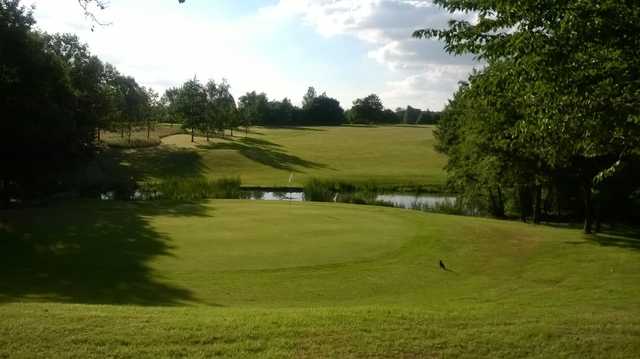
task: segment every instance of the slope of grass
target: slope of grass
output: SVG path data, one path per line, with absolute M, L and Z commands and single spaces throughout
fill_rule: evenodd
M 258 202 L 219 200 L 189 203 L 159 202 L 142 203 L 78 202 L 52 208 L 5 212 L 0 225 L 0 344 L 0 357 L 322 357 L 638 357 L 640 350 L 640 239 L 617 235 L 584 236 L 577 230 L 533 226 L 510 222 L 430 214 L 389 208 L 319 203 Z M 441 258 L 452 271 L 441 271 L 437 264 Z
M 183 133 L 185 132 L 180 125 L 163 123 L 154 124 L 148 135 L 146 128 L 138 128 L 133 130 L 130 139 L 128 133 L 105 131 L 101 131 L 101 141 L 112 147 L 121 148 L 141 148 L 158 146 L 161 142 L 162 138 Z
M 235 132 L 234 137 L 218 138 L 207 141 L 199 136 L 193 144 L 189 135 L 181 134 L 162 138 L 163 146 L 119 152 L 115 154 L 118 163 L 126 164 L 125 170 L 135 169 L 135 174 L 139 179 L 184 176 L 201 176 L 210 178 L 231 177 L 240 177 L 244 185 L 253 186 L 301 186 L 311 177 L 323 178 L 353 182 L 372 182 L 382 185 L 441 185 L 444 181 L 445 158 L 434 150 L 433 128 L 429 126 L 403 126 L 353 127 L 342 127 L 292 128 L 254 128 L 246 138 L 243 132 Z

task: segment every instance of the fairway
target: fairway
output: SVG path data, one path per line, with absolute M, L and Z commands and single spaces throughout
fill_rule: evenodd
M 182 134 L 164 137 L 160 147 L 124 150 L 113 150 L 120 166 L 113 171 L 130 171 L 138 179 L 177 177 L 204 177 L 209 178 L 240 177 L 244 186 L 302 186 L 311 177 L 358 183 L 375 183 L 380 185 L 439 186 L 445 182 L 444 168 L 446 158 L 434 150 L 433 126 L 342 126 L 335 127 L 252 128 L 246 138 L 243 131 L 236 131 L 233 137 L 206 139 L 198 136 L 193 144 L 190 135 Z
M 450 216 L 389 208 L 338 204 L 219 200 L 187 203 L 159 202 L 136 203 L 81 201 L 47 208 L 6 212 L 0 247 L 0 357 L 24 357 L 61 355 L 75 357 L 109 356 L 178 357 L 254 357 L 366 357 L 517 356 L 632 357 L 640 353 L 640 242 L 636 238 L 619 235 L 584 236 L 577 230 L 545 227 L 485 219 Z M 441 258 L 452 271 L 444 272 L 437 267 Z

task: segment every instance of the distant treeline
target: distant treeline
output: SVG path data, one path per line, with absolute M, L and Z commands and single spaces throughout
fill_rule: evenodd
M 161 100 L 167 121 L 182 123 L 186 128 L 205 133 L 223 133 L 223 129 L 247 128 L 254 125 L 271 126 L 333 126 L 345 124 L 436 124 L 441 112 L 425 111 L 409 106 L 405 109 L 399 108 L 394 111 L 385 108 L 377 95 L 373 94 L 354 101 L 351 109 L 345 111 L 337 100 L 324 93 L 318 95 L 314 87 L 309 87 L 303 98 L 302 107 L 295 106 L 287 97 L 282 100 L 270 100 L 265 93 L 249 92 L 239 98 L 237 103 L 231 94 L 229 84 L 224 80 L 218 84 L 211 80 L 204 84 L 195 78 L 176 88 L 169 88 Z

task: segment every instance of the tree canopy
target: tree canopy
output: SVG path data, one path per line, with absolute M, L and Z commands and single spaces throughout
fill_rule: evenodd
M 640 141 L 640 4 L 635 1 L 603 1 L 589 0 L 573 2 L 494 0 L 469 1 L 435 0 L 437 4 L 452 12 L 476 12 L 478 21 L 452 20 L 447 29 L 425 29 L 416 31 L 413 36 L 421 38 L 436 38 L 444 41 L 446 50 L 455 54 L 470 53 L 487 62 L 487 69 L 483 74 L 471 78 L 469 88 L 475 100 L 462 100 L 461 93 L 449 107 L 449 120 L 452 112 L 458 112 L 465 101 L 472 101 L 474 106 L 488 113 L 469 115 L 475 117 L 474 124 L 457 124 L 463 128 L 482 124 L 479 119 L 493 113 L 494 118 L 508 119 L 508 124 L 501 129 L 511 148 L 527 148 L 527 157 L 537 160 L 535 171 L 571 173 L 583 191 L 585 231 L 591 232 L 592 198 L 609 176 L 613 177 L 638 154 Z M 490 121 L 482 125 L 492 126 Z

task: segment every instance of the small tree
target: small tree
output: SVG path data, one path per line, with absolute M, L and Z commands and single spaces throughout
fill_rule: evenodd
M 191 142 L 194 142 L 195 130 L 206 130 L 207 102 L 207 94 L 204 88 L 198 80 L 195 78 L 184 83 L 179 90 L 176 97 L 176 111 L 184 118 L 183 127 L 191 130 Z

